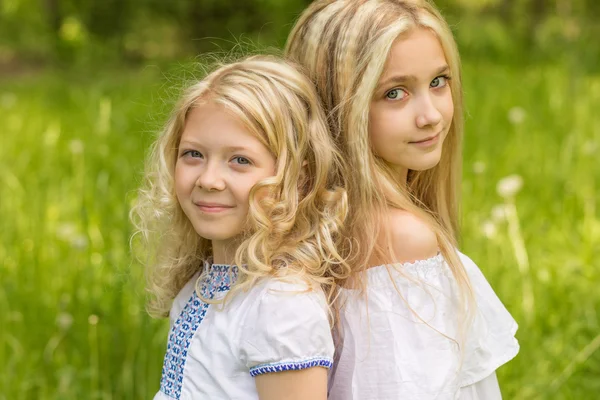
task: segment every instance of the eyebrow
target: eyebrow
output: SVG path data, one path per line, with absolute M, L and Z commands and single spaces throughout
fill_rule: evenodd
M 254 151 L 250 148 L 241 146 L 231 146 L 224 149 L 226 152 L 230 152 L 247 151 L 252 152 Z M 191 146 L 202 147 L 202 146 L 199 142 L 192 140 L 185 140 L 180 142 L 180 147 L 186 145 Z
M 252 152 L 254 151 L 250 148 L 241 146 L 233 146 L 225 148 L 226 151 L 231 152 L 242 152 L 247 151 Z
M 389 85 L 393 83 L 410 82 L 418 81 L 416 75 L 394 75 L 381 82 L 377 85 L 378 90 Z M 435 71 L 434 75 L 438 75 L 449 70 L 449 65 L 444 65 Z

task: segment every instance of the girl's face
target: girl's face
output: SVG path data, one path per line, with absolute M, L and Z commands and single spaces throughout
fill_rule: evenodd
M 177 198 L 184 212 L 193 225 L 196 232 L 202 237 L 213 242 L 213 253 L 218 246 L 224 245 L 236 238 L 244 229 L 249 207 L 249 194 L 253 186 L 262 179 L 276 175 L 276 160 L 269 150 L 235 118 L 220 106 L 209 103 L 192 109 L 188 115 L 179 146 L 175 172 L 175 185 Z
M 397 38 L 391 48 L 389 56 L 371 102 L 369 122 L 369 133 L 373 151 L 406 178 L 408 170 L 425 170 L 434 167 L 440 160 L 443 143 L 451 125 L 454 110 L 452 96 L 449 84 L 449 68 L 441 45 L 435 34 L 425 28 L 416 28 Z

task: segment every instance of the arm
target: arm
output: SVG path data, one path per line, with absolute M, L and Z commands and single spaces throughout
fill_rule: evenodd
M 260 375 L 255 378 L 256 385 L 260 400 L 303 400 L 307 399 L 316 400 L 326 400 L 327 396 L 327 369 L 320 367 L 313 367 L 304 370 L 279 372 Z

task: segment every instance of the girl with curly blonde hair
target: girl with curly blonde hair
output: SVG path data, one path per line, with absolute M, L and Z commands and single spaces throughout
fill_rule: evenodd
M 501 397 L 494 370 L 518 354 L 518 344 L 514 336 L 517 326 L 473 261 L 456 249 L 458 239 L 459 191 L 463 123 L 462 94 L 459 54 L 449 26 L 432 3 L 424 0 L 316 0 L 303 12 L 289 36 L 286 48 L 287 56 L 305 67 L 315 84 L 329 118 L 330 128 L 349 166 L 346 172 L 350 214 L 345 235 L 353 241 L 352 274 L 337 281 L 343 288 L 337 304 L 340 316 L 336 331 L 336 366 L 330 381 L 330 398 L 343 400 L 386 399 L 476 399 L 495 400 Z
M 339 231 L 347 212 L 340 156 L 330 137 L 325 116 L 313 84 L 291 63 L 269 56 L 255 56 L 219 68 L 188 89 L 153 147 L 147 162 L 146 178 L 132 216 L 147 251 L 153 256 L 148 259 L 149 274 L 150 312 L 163 317 L 169 312 L 171 325 L 159 391 L 154 399 L 325 399 L 327 391 L 327 369 L 331 367 L 334 351 L 328 304 L 335 290 L 334 276 L 345 276 L 349 270 L 338 251 L 341 247 Z

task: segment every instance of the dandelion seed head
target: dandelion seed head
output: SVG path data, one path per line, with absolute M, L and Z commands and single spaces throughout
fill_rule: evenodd
M 525 120 L 526 116 L 526 111 L 521 107 L 516 106 L 511 108 L 508 113 L 508 119 L 513 125 L 517 125 L 522 123 Z
M 482 232 L 485 237 L 489 239 L 496 237 L 497 233 L 497 228 L 493 221 L 485 220 L 487 221 L 484 221 L 481 227 Z
M 501 204 L 498 204 L 493 207 L 491 211 L 492 220 L 495 222 L 501 222 L 506 220 L 506 209 L 505 205 Z
M 84 149 L 84 145 L 82 141 L 77 139 L 69 141 L 69 150 L 70 150 L 72 154 L 79 154 L 83 153 Z
M 476 161 L 473 165 L 473 172 L 478 175 L 479 175 L 485 172 L 486 168 L 486 164 L 484 162 L 480 161 Z
M 514 174 L 516 175 L 511 175 L 506 177 L 499 180 L 497 184 L 497 192 L 501 197 L 506 198 L 511 198 L 515 196 L 521 189 L 523 185 L 523 180 L 521 176 Z
M 70 241 L 75 235 L 77 231 L 75 224 L 71 223 L 63 223 L 58 226 L 56 230 L 56 234 L 59 239 L 66 241 Z
M 86 248 L 88 244 L 88 240 L 86 236 L 82 235 L 77 235 L 71 240 L 71 244 L 73 248 L 81 250 Z
M 62 330 L 66 330 L 71 327 L 71 326 L 73 322 L 73 318 L 71 314 L 65 312 L 58 314 L 56 321 L 57 326 Z

